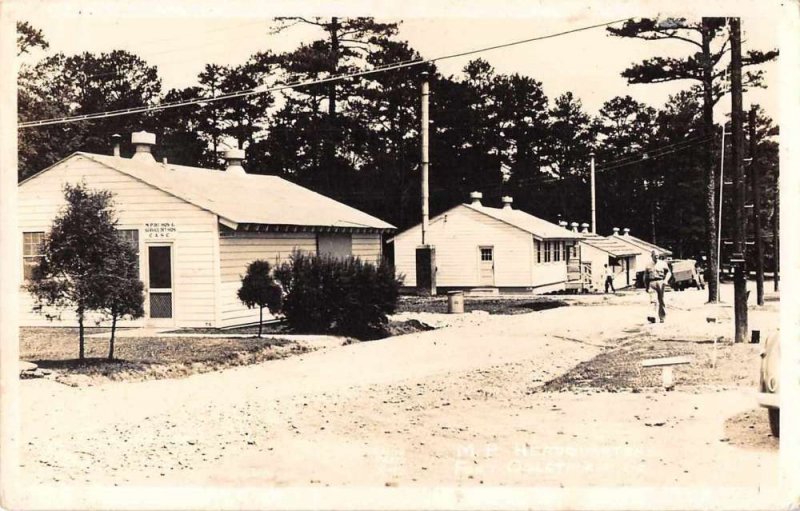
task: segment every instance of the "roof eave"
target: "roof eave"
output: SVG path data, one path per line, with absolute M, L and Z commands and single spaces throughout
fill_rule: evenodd
M 47 167 L 27 177 L 18 183 L 18 187 L 39 176 L 45 173 L 55 167 L 62 164 L 76 156 L 86 156 L 86 154 L 81 152 L 74 152 L 67 156 Z
M 243 233 L 307 232 L 330 233 L 364 233 L 383 234 L 393 232 L 395 228 L 368 226 L 347 226 L 286 224 L 277 224 L 250 222 L 239 222 L 236 228 L 237 231 Z
M 219 215 L 218 214 L 218 219 L 219 223 L 233 230 L 237 229 L 239 224 L 238 223 L 234 221 Z

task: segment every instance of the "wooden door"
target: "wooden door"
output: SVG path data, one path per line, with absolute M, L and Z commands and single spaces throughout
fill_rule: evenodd
M 484 286 L 494 286 L 494 252 L 492 246 L 483 246 L 479 248 L 479 285 Z

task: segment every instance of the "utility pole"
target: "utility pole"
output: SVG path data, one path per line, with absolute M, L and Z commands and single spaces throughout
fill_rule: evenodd
M 421 197 L 422 219 L 422 245 L 426 245 L 427 241 L 426 237 L 428 229 L 429 217 L 429 179 L 428 175 L 429 169 L 429 89 L 428 72 L 422 72 L 421 109 Z
M 595 234 L 597 229 L 596 216 L 596 196 L 595 173 L 595 154 L 593 150 L 590 154 L 590 170 L 591 204 L 591 232 Z
M 716 295 L 714 299 L 709 298 L 709 303 L 714 303 L 719 301 L 719 296 L 720 274 L 719 269 L 721 261 L 722 220 L 723 204 L 724 172 L 725 140 L 726 131 L 725 122 L 723 122 L 721 138 L 720 161 L 719 197 L 719 209 L 717 225 L 716 250 L 717 271 L 713 273 L 716 285 Z M 708 267 L 711 271 L 711 266 Z M 709 254 L 709 259 L 711 258 Z
M 421 101 L 421 124 L 420 128 L 421 140 L 421 211 L 422 215 L 421 234 L 421 244 L 416 248 L 415 261 L 417 294 L 424 296 L 431 296 L 436 295 L 436 272 L 435 249 L 430 243 L 428 230 L 429 224 L 429 185 L 428 181 L 429 163 L 429 81 L 427 72 L 422 72 Z
M 753 216 L 756 253 L 756 272 L 757 294 L 757 303 L 759 306 L 764 305 L 764 251 L 761 224 L 761 201 L 760 174 L 756 159 L 757 146 L 756 133 L 756 105 L 751 105 L 748 122 L 749 128 L 750 156 L 751 160 L 750 164 L 751 184 L 753 202 L 754 218 Z
M 738 343 L 745 341 L 748 327 L 747 306 L 745 242 L 745 185 L 743 159 L 744 140 L 743 125 L 742 94 L 741 67 L 742 69 L 740 18 L 734 17 L 729 21 L 731 46 L 731 97 L 733 178 L 735 191 L 734 196 L 734 255 L 730 261 L 735 264 L 734 285 L 734 301 L 735 335 L 734 341 Z
M 715 184 L 714 157 L 712 144 L 708 144 L 705 150 L 705 204 L 706 242 L 708 277 L 708 303 L 715 303 L 719 301 L 719 249 L 718 232 L 715 228 L 715 195 L 716 189 Z M 713 136 L 714 125 L 713 118 L 713 62 L 711 58 L 711 42 L 713 38 L 713 28 L 715 19 L 703 16 L 701 26 L 701 32 L 703 63 L 702 77 L 703 89 L 703 132 L 705 137 L 709 138 Z M 724 153 L 724 138 L 723 140 L 723 155 Z
M 779 234 L 779 192 L 777 195 L 776 193 L 773 217 L 773 245 L 774 255 L 773 253 L 774 261 L 774 291 L 779 292 L 780 253 Z

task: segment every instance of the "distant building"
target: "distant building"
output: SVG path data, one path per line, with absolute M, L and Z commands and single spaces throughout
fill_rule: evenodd
M 636 261 L 640 251 L 621 241 L 616 239 L 612 236 L 602 236 L 588 231 L 588 224 L 583 224 L 583 229 L 580 233 L 579 256 L 582 267 L 583 281 L 585 289 L 592 290 L 603 290 L 605 282 L 605 270 L 607 265 L 613 273 L 614 289 L 621 289 L 635 285 L 637 268 Z M 573 231 L 577 232 L 578 223 L 572 223 Z
M 614 228 L 612 236 L 617 240 L 626 244 L 637 251 L 636 264 L 639 269 L 643 270 L 650 261 L 652 251 L 655 250 L 659 257 L 669 257 L 673 254 L 671 250 L 653 244 L 631 235 L 629 228 L 623 228 L 623 234 L 619 234 L 620 228 Z
M 568 261 L 576 257 L 574 247 L 581 235 L 512 207 L 512 198 L 503 197 L 504 208 L 486 207 L 481 202 L 482 194 L 473 191 L 470 204 L 461 204 L 431 219 L 426 237 L 427 243 L 435 247 L 436 283 L 438 288 L 498 292 L 545 292 L 565 289 Z M 416 287 L 416 249 L 421 243 L 421 225 L 417 225 L 397 235 L 389 241 L 393 246 L 396 271 L 405 275 L 404 287 L 408 289 Z
M 140 273 L 146 291 L 145 318 L 132 324 L 165 327 L 222 327 L 258 321 L 258 309 L 248 310 L 237 298 L 240 278 L 252 260 L 263 259 L 274 265 L 286 261 L 294 250 L 343 256 L 353 255 L 377 264 L 382 258 L 382 236 L 395 230 L 394 226 L 346 205 L 275 176 L 247 174 L 241 165 L 245 151 L 236 149 L 226 152 L 228 167 L 223 171 L 156 162 L 150 151 L 156 135 L 139 131 L 131 136 L 137 151 L 132 158 L 121 158 L 117 147 L 114 156 L 77 152 L 19 184 L 19 227 L 23 240 L 24 254 L 21 262 L 26 279 L 39 257 L 39 243 L 64 203 L 62 186 L 83 181 L 92 189 L 112 191 L 121 235 L 129 239 L 138 252 Z M 31 310 L 32 298 L 23 290 L 21 325 L 53 324 Z M 63 323 L 73 319 L 65 314 Z

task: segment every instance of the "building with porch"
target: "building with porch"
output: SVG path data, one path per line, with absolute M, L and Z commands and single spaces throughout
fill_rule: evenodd
M 363 212 L 275 176 L 247 174 L 242 166 L 244 151 L 236 149 L 226 152 L 227 167 L 224 171 L 183 166 L 156 161 L 150 152 L 156 135 L 139 131 L 131 136 L 136 152 L 131 159 L 121 157 L 117 146 L 113 156 L 78 152 L 19 183 L 19 227 L 24 253 L 21 263 L 26 279 L 40 256 L 39 244 L 64 203 L 63 186 L 85 182 L 88 188 L 112 192 L 120 235 L 130 240 L 139 255 L 140 276 L 145 285 L 145 318 L 120 324 L 165 327 L 226 327 L 258 321 L 258 310 L 246 308 L 237 298 L 237 291 L 248 264 L 259 258 L 276 265 L 287 261 L 294 251 L 357 257 L 377 264 L 382 258 L 382 236 L 395 230 L 394 226 Z M 21 325 L 76 324 L 68 313 L 55 323 L 32 311 L 32 297 L 21 289 Z
M 611 236 L 602 236 L 588 231 L 589 224 L 584 223 L 580 232 L 581 238 L 578 249 L 579 258 L 581 266 L 583 289 L 593 291 L 603 291 L 605 286 L 605 274 L 606 264 L 613 274 L 613 284 L 615 289 L 621 289 L 635 285 L 637 268 L 636 261 L 639 251 Z M 578 231 L 578 224 L 574 221 L 571 225 L 574 233 Z
M 643 272 L 651 260 L 651 254 L 654 250 L 660 258 L 667 258 L 672 256 L 672 251 L 641 239 L 630 234 L 630 228 L 622 228 L 623 234 L 620 234 L 620 229 L 615 227 L 611 237 L 615 240 L 624 244 L 632 249 L 636 252 L 634 263 L 638 273 Z

